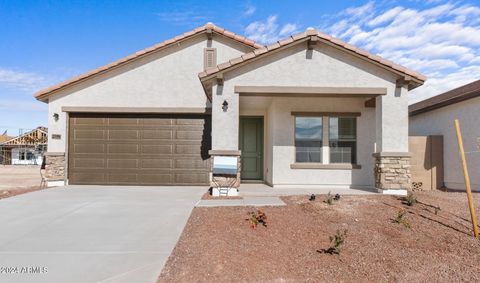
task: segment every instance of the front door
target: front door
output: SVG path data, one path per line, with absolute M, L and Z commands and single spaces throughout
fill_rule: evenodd
M 240 122 L 239 145 L 241 152 L 241 179 L 248 180 L 263 180 L 263 117 L 240 117 Z

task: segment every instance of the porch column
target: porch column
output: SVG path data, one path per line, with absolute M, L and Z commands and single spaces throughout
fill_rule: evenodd
M 213 157 L 218 155 L 225 156 L 238 156 L 238 168 L 240 168 L 239 133 L 239 97 L 238 93 L 234 93 L 233 87 L 227 87 L 227 85 L 217 85 L 212 86 L 212 132 L 211 130 L 212 148 L 209 154 Z M 240 173 L 238 173 L 234 187 L 239 187 L 240 183 Z
M 381 192 L 387 194 L 396 194 L 405 195 L 411 188 L 410 159 L 410 154 L 408 151 L 408 92 L 406 88 L 397 86 L 397 87 L 390 89 L 388 94 L 376 97 L 376 152 L 372 155 L 375 159 L 375 166 L 374 170 L 375 178 L 375 186 Z

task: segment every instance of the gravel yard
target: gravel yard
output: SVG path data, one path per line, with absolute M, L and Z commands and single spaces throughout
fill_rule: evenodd
M 287 207 L 264 207 L 268 220 L 267 228 L 260 225 L 254 230 L 250 226 L 247 214 L 255 208 L 242 207 L 195 208 L 181 237 L 160 276 L 158 282 L 338 282 L 416 282 L 437 281 L 450 282 L 457 281 L 480 282 L 480 241 L 472 237 L 470 218 L 465 193 L 459 193 L 434 191 L 414 193 L 420 203 L 407 207 L 399 198 L 391 196 L 346 196 L 331 205 L 324 203 L 325 196 L 318 196 L 315 201 L 309 201 L 307 196 L 284 197 Z M 347 230 L 347 237 L 339 255 L 320 252 L 330 247 L 329 237 L 335 234 L 337 230 Z M 407 211 L 405 218 L 412 228 L 393 222 L 401 208 Z M 480 194 L 474 194 L 477 211 L 480 205 Z
M 16 195 L 33 191 L 38 190 L 41 181 L 40 170 L 40 166 L 20 165 L 0 165 L 0 199 Z

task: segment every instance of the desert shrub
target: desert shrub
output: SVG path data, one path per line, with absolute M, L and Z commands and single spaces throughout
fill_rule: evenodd
M 334 196 L 330 193 L 332 192 L 328 192 L 328 193 L 325 200 L 322 202 L 329 204 L 327 205 L 332 205 L 334 202 Z
M 401 224 L 405 226 L 407 228 L 411 228 L 411 226 L 406 216 L 407 212 L 405 209 L 400 209 L 397 213 L 396 217 L 393 220 L 394 223 Z
M 259 225 L 257 224 L 261 224 L 265 227 L 267 227 L 267 216 L 263 210 L 259 209 L 255 210 L 257 211 L 252 211 L 248 213 L 249 217 L 246 220 L 250 221 L 250 226 L 253 230 L 254 229 Z
M 345 242 L 345 240 L 347 236 L 347 230 L 337 230 L 335 235 L 329 237 L 330 241 L 330 247 L 327 249 L 323 249 L 317 251 L 321 253 L 335 254 L 339 255 L 341 251 Z
M 403 203 L 409 206 L 412 206 L 416 204 L 417 202 L 417 198 L 412 194 L 414 193 L 409 192 L 407 196 L 405 197 L 404 198 Z

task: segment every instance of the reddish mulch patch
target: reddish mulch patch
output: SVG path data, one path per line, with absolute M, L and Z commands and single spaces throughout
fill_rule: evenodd
M 333 205 L 324 204 L 320 195 L 315 202 L 309 202 L 306 196 L 285 197 L 286 207 L 265 207 L 264 210 L 268 217 L 268 227 L 258 226 L 254 231 L 245 219 L 253 208 L 239 207 L 195 208 L 178 243 L 159 277 L 158 282 L 349 282 L 387 281 L 392 282 L 459 281 L 480 282 L 480 241 L 473 238 L 465 193 L 449 193 L 436 191 L 416 193 L 419 203 L 411 207 L 402 204 L 400 199 L 390 196 L 345 196 Z M 339 256 L 318 252 L 330 247 L 329 236 L 334 235 L 337 229 L 348 229 L 347 239 Z M 410 229 L 392 221 L 401 207 L 408 211 L 407 218 L 411 225 Z M 475 194 L 477 212 L 480 205 L 480 194 Z M 438 205 L 441 209 L 434 214 Z
M 45 188 L 41 188 L 38 186 L 31 186 L 33 187 L 25 188 L 21 188 L 5 189 L 7 190 L 0 189 L 0 199 L 2 199 L 18 195 L 35 191 L 40 190 Z

